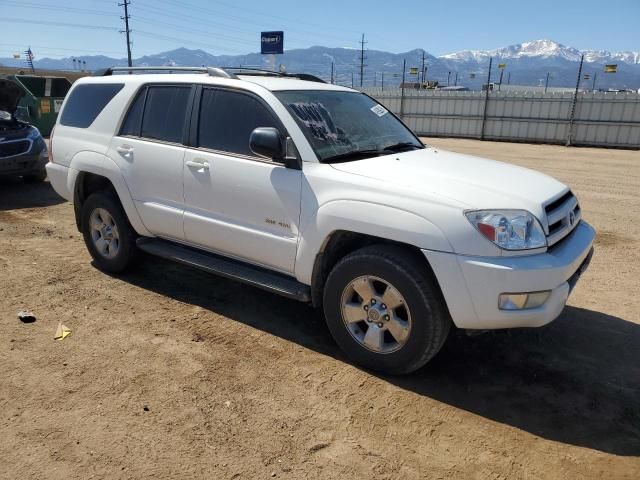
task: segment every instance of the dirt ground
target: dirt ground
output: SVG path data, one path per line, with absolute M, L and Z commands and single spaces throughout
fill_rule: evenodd
M 593 479 L 640 479 L 640 152 L 436 139 L 427 140 L 436 147 L 496 158 L 544 171 L 569 184 L 581 200 L 584 216 L 598 231 L 595 257 L 560 318 L 545 328 L 494 332 L 471 337 L 457 331 L 434 360 L 418 373 L 404 377 L 383 377 L 350 365 L 334 345 L 319 313 L 302 304 L 154 258 L 146 258 L 136 271 L 114 278 L 94 269 L 74 223 L 72 207 L 53 192 L 49 184 L 0 183 L 0 479 L 174 478 L 247 479 L 272 478 L 309 479 Z M 74 332 L 62 342 L 52 340 L 60 320 Z M 34 311 L 36 323 L 19 323 L 15 312 L 24 308 Z

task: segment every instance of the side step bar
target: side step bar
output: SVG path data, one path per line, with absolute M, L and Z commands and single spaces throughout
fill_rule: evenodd
M 309 302 L 311 298 L 310 287 L 299 282 L 291 277 L 238 261 L 171 242 L 155 238 L 143 238 L 138 239 L 136 243 L 139 249 L 149 254 L 171 260 L 250 285 L 293 299 L 304 302 Z

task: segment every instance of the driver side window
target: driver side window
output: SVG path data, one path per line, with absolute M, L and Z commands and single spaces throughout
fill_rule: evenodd
M 250 150 L 249 141 L 251 133 L 257 127 L 273 127 L 283 130 L 269 110 L 258 100 L 247 94 L 231 91 L 205 88 L 202 92 L 199 114 L 198 135 L 197 147 L 255 157 L 256 155 Z

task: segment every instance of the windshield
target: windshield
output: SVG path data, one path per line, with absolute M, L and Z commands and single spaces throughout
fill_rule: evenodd
M 397 119 L 384 107 L 366 95 L 357 92 L 341 91 L 316 91 L 303 90 L 274 92 L 276 96 L 285 106 L 299 125 L 320 161 L 345 161 L 351 159 L 381 155 L 424 147 L 408 128 Z

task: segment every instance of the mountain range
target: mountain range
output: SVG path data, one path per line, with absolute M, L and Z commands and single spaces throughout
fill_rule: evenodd
M 467 50 L 439 56 L 432 55 L 421 48 L 402 53 L 393 53 L 375 50 L 366 50 L 364 86 L 380 85 L 384 77 L 385 86 L 398 85 L 402 75 L 402 64 L 406 60 L 406 81 L 417 81 L 418 77 L 411 74 L 411 68 L 421 70 L 423 58 L 427 69 L 427 80 L 437 80 L 442 85 L 456 83 L 477 90 L 487 79 L 489 58 L 493 57 L 492 81 L 497 82 L 500 75 L 499 64 L 505 64 L 503 82 L 521 85 L 543 85 L 548 72 L 550 76 L 549 87 L 575 87 L 579 62 L 582 54 L 585 58 L 583 74 L 590 75 L 590 80 L 582 80 L 582 88 L 592 88 L 593 75 L 597 76 L 596 88 L 640 88 L 640 52 L 611 52 L 604 50 L 591 50 L 583 51 L 549 40 L 544 39 L 512 45 L 494 50 Z M 360 85 L 360 51 L 356 49 L 315 46 L 309 48 L 288 50 L 275 58 L 275 65 L 269 63 L 273 58 L 256 53 L 232 56 L 224 55 L 213 55 L 205 51 L 182 48 L 134 59 L 134 66 L 238 66 L 266 68 L 279 67 L 282 63 L 289 72 L 304 72 L 317 75 L 327 80 L 331 78 L 331 64 L 334 64 L 334 77 L 337 83 L 351 85 L 352 77 L 355 87 Z M 92 70 L 114 66 L 126 66 L 126 59 L 98 56 L 77 56 L 72 58 L 86 62 L 86 68 Z M 67 70 L 74 70 L 74 63 L 71 57 L 58 59 L 38 58 L 36 52 L 35 68 Z M 9 58 L 0 58 L 0 65 L 13 66 L 25 66 L 24 60 Z M 617 64 L 617 73 L 603 73 L 606 64 Z

